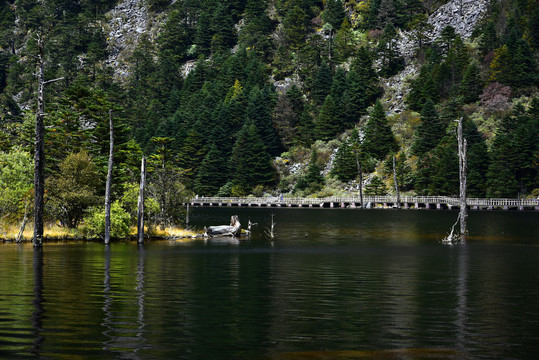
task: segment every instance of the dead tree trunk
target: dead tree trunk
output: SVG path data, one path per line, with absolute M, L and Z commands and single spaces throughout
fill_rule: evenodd
M 459 172 L 460 194 L 460 209 L 459 213 L 460 227 L 460 231 L 461 241 L 464 241 L 467 231 L 467 173 L 466 175 L 467 167 L 467 142 L 463 135 L 463 120 L 461 117 L 458 124 L 458 143 L 459 165 Z
M 38 39 L 38 98 L 37 100 L 38 104 L 35 127 L 35 142 L 34 165 L 34 191 L 35 195 L 34 202 L 34 226 L 33 243 L 34 247 L 41 247 L 43 243 L 43 222 L 44 200 L 44 193 L 45 179 L 44 175 L 45 165 L 44 142 L 44 87 L 45 83 L 44 78 L 44 53 L 43 38 L 39 34 Z
M 393 156 L 393 172 L 395 187 L 396 194 L 397 200 L 397 208 L 401 209 L 400 208 L 400 196 L 398 184 L 397 180 L 396 165 L 395 156 Z
M 137 240 L 140 245 L 144 242 L 144 208 L 146 177 L 146 159 L 143 155 L 141 166 L 141 177 L 139 194 L 138 203 L 137 226 Z
M 34 226 L 33 243 L 34 247 L 41 247 L 43 243 L 43 226 L 45 175 L 45 160 L 44 139 L 45 135 L 44 120 L 45 113 L 44 108 L 44 89 L 46 84 L 64 79 L 60 78 L 46 81 L 44 79 L 44 45 L 43 34 L 38 34 L 37 38 L 38 52 L 37 56 L 38 72 L 38 87 L 37 106 L 35 130 L 34 175 Z
M 456 221 L 452 227 L 449 235 L 440 241 L 444 244 L 454 244 L 465 241 L 467 230 L 467 199 L 466 201 L 467 193 L 467 177 L 466 172 L 467 166 L 466 153 L 467 143 L 463 136 L 463 120 L 461 117 L 458 121 L 457 133 L 459 164 L 459 174 L 460 194 L 459 205 L 460 207 L 459 214 Z M 460 235 L 454 234 L 454 230 L 457 223 L 460 223 Z
M 16 243 L 21 243 L 23 239 L 24 235 L 24 231 L 27 223 L 28 221 L 28 209 L 29 201 L 26 201 L 25 207 L 25 211 L 22 223 L 18 234 L 16 239 Z
M 112 178 L 113 158 L 114 144 L 113 129 L 112 110 L 109 110 L 109 117 L 110 139 L 109 155 L 108 164 L 108 170 L 106 183 L 105 202 L 105 236 L 104 240 L 105 244 L 109 244 L 110 240 L 111 224 L 110 214 L 111 210 L 111 184 Z
M 359 160 L 359 155 L 356 151 L 356 164 L 359 177 L 359 184 L 360 202 L 361 208 L 364 208 L 363 191 L 363 179 L 362 168 L 361 164 Z
M 190 213 L 189 215 L 190 209 L 190 204 L 191 203 L 187 202 L 186 209 L 186 230 L 190 229 L 189 228 L 189 224 L 190 220 L 189 217 Z
M 222 236 L 236 236 L 240 235 L 241 231 L 241 224 L 237 215 L 233 215 L 229 226 L 225 225 L 216 226 L 212 226 L 208 227 L 205 231 L 205 237 Z
M 268 229 L 266 229 L 266 234 L 270 239 L 270 241 L 273 241 L 275 237 L 275 233 L 274 231 L 275 229 L 274 214 L 273 212 L 271 215 L 271 221 L 270 228 Z

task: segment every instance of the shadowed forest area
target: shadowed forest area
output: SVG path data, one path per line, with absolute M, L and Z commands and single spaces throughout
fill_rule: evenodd
M 109 111 L 114 122 L 114 166 L 111 196 L 113 236 L 124 237 L 135 224 L 142 155 L 148 157 L 148 184 L 145 216 L 151 227 L 185 226 L 185 199 L 195 196 L 272 196 L 319 197 L 356 193 L 360 188 L 372 195 L 394 194 L 396 183 L 403 194 L 455 196 L 459 192 L 456 120 L 464 117 L 464 135 L 468 144 L 468 197 L 538 197 L 539 111 L 538 83 L 539 9 L 535 0 L 489 0 L 484 14 L 466 37 L 449 24 L 433 40 L 433 14 L 444 5 L 469 12 L 463 1 L 423 0 L 242 0 L 126 1 L 0 0 L 0 216 L 3 224 L 18 224 L 33 211 L 34 183 L 34 130 L 37 110 L 38 58 L 43 57 L 45 150 L 45 221 L 92 237 L 103 233 L 104 225 L 103 209 L 109 152 Z M 138 33 L 136 41 L 113 33 L 111 24 L 120 22 L 127 33 Z M 129 29 L 129 16 L 145 20 L 145 27 Z M 120 6 L 132 6 L 133 14 L 113 12 Z M 123 41 L 120 49 L 110 45 Z

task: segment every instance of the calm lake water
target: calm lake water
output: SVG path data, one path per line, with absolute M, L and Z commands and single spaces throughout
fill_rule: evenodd
M 228 240 L 182 242 L 154 241 L 140 247 L 133 243 L 113 243 L 109 248 L 97 243 L 46 244 L 42 253 L 27 245 L 0 244 L 0 359 L 85 359 L 348 359 L 381 358 L 391 359 L 536 358 L 539 348 L 539 212 L 471 212 L 469 218 L 470 235 L 466 245 L 445 246 L 438 243 L 456 219 L 457 212 L 447 211 L 380 210 L 203 208 L 193 210 L 190 221 L 196 226 L 227 224 L 231 215 L 238 214 L 242 223 L 258 223 L 250 240 L 237 242 Z M 272 244 L 264 234 L 274 212 L 277 237 Z

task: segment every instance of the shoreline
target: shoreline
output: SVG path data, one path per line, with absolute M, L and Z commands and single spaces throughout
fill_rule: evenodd
M 79 233 L 75 233 L 76 229 L 69 229 L 56 226 L 47 226 L 44 231 L 43 243 L 67 243 L 72 242 L 81 243 L 85 242 L 100 243 L 104 243 L 103 237 L 86 237 Z M 183 240 L 185 241 L 194 240 L 201 237 L 201 233 L 196 231 L 177 228 L 167 228 L 163 230 L 155 229 L 145 232 L 145 241 L 150 240 L 155 240 L 159 241 L 168 240 Z M 18 228 L 12 224 L 4 227 L 8 229 L 0 232 L 0 244 L 28 244 L 32 244 L 33 232 L 30 222 L 24 232 L 22 240 L 18 243 L 16 241 L 18 233 Z M 136 232 L 133 232 L 125 237 L 115 238 L 111 238 L 111 242 L 137 242 Z

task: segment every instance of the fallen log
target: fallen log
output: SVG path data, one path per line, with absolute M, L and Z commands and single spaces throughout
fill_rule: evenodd
M 241 224 L 237 215 L 233 215 L 231 218 L 230 225 L 211 226 L 205 229 L 204 235 L 207 237 L 222 236 L 239 236 L 241 232 Z

